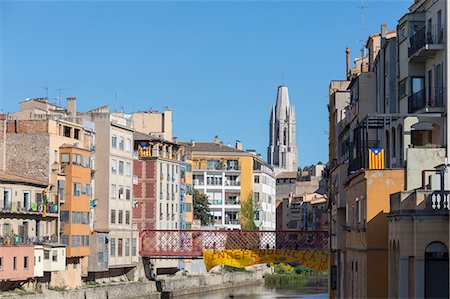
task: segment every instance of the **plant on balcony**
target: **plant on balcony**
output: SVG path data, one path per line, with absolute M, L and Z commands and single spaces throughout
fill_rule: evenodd
M 209 203 L 207 195 L 201 193 L 197 190 L 194 190 L 193 195 L 193 199 L 194 219 L 201 220 L 201 225 L 209 225 L 213 223 L 213 218 L 210 212 Z

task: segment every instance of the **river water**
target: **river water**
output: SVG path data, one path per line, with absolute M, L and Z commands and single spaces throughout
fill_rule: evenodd
M 267 287 L 262 284 L 259 285 L 247 286 L 234 289 L 228 289 L 210 292 L 199 296 L 189 296 L 190 298 L 209 299 L 231 299 L 229 298 L 238 299 L 242 298 L 249 299 L 270 299 L 275 298 L 297 299 L 301 298 L 308 299 L 312 299 L 327 298 L 328 296 L 326 288 L 313 288 L 309 287 L 301 288 L 286 288 L 276 289 Z

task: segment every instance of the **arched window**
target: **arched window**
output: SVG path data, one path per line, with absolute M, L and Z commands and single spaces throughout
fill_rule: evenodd
M 124 150 L 124 138 L 122 137 L 120 137 L 119 148 L 120 150 Z
M 131 141 L 132 140 L 128 139 L 126 141 L 126 151 L 131 151 Z
M 449 270 L 448 249 L 446 245 L 440 242 L 432 242 L 426 247 L 425 252 L 425 298 L 449 298 L 449 289 L 448 285 L 449 279 Z
M 117 137 L 116 135 L 112 135 L 111 144 L 112 148 L 116 148 L 117 146 Z
M 287 145 L 287 135 L 286 128 L 284 128 L 283 135 L 283 145 Z

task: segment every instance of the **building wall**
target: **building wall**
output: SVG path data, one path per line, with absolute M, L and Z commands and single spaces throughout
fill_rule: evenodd
M 166 107 L 162 113 L 155 111 L 137 112 L 132 114 L 133 121 L 135 130 L 143 133 L 148 134 L 152 133 L 157 137 L 159 137 L 169 141 L 173 141 L 172 130 L 172 110 Z
M 346 190 L 347 205 L 346 212 L 346 275 L 347 283 L 342 284 L 346 289 L 344 293 L 351 297 L 381 297 L 386 298 L 388 294 L 388 273 L 387 269 L 388 259 L 387 251 L 388 247 L 388 220 L 387 215 L 390 209 L 389 199 L 391 194 L 403 190 L 404 186 L 404 170 L 399 168 L 394 170 L 367 170 L 352 178 Z
M 0 257 L 2 265 L 0 273 L 0 280 L 8 280 L 15 281 L 26 280 L 34 277 L 34 246 L 0 246 Z M 25 257 L 27 260 L 27 265 L 25 265 Z M 15 261 L 15 268 L 14 265 L 14 259 Z

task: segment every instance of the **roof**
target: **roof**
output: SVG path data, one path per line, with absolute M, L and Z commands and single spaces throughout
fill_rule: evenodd
M 276 178 L 279 179 L 295 178 L 296 180 L 297 176 L 297 172 L 293 171 L 295 172 L 282 172 L 277 175 Z
M 9 173 L 4 172 L 0 171 L 0 182 L 22 183 L 40 185 L 44 187 L 48 185 L 48 182 L 36 179 Z
M 149 134 L 142 133 L 137 131 L 134 131 L 134 140 L 137 141 L 159 141 L 163 143 L 173 144 L 174 145 L 179 145 L 177 144 L 179 143 L 175 142 L 161 138 L 149 135 Z
M 212 153 L 210 152 L 225 153 L 235 153 L 246 154 L 251 155 L 251 153 L 241 150 L 237 149 L 234 147 L 228 146 L 221 143 L 207 142 L 181 142 L 180 144 L 184 145 L 185 147 L 189 147 L 190 151 L 193 152 L 207 152 Z

